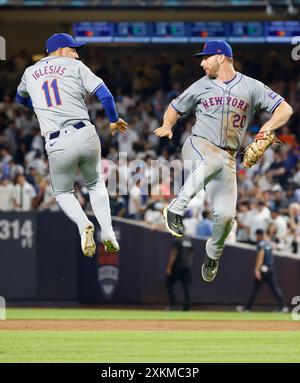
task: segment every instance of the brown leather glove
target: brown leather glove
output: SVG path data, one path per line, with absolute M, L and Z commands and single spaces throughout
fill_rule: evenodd
M 258 133 L 255 137 L 254 142 L 247 146 L 244 152 L 243 165 L 245 168 L 249 168 L 256 164 L 263 155 L 267 148 L 274 143 L 282 143 L 276 137 L 273 131 L 267 130 Z

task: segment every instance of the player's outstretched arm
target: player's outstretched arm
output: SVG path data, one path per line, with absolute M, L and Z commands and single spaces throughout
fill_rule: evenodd
M 274 131 L 284 125 L 292 115 L 293 111 L 289 104 L 284 101 L 283 100 L 275 110 L 271 119 L 266 122 L 262 127 L 259 132 L 255 137 L 254 142 L 246 147 L 244 154 L 243 163 L 244 167 L 249 168 L 257 163 L 269 146 L 274 143 L 279 142 L 276 137 Z
M 175 125 L 180 115 L 171 105 L 169 105 L 164 115 L 163 124 L 161 127 L 157 128 L 154 132 L 158 137 L 168 137 L 170 140 L 173 136 L 172 128 Z
M 125 121 L 121 118 L 120 118 L 115 122 L 111 122 L 110 125 L 110 130 L 113 136 L 116 132 L 124 133 L 127 129 L 128 125 L 126 121 Z
M 267 131 L 267 130 L 272 131 L 273 131 L 285 125 L 293 113 L 293 109 L 291 107 L 286 101 L 282 101 L 279 105 L 275 110 L 270 120 L 269 120 L 261 127 L 260 132 Z
M 126 122 L 121 118 L 118 115 L 115 104 L 114 99 L 111 93 L 104 83 L 95 91 L 97 92 L 94 93 L 99 100 L 102 104 L 105 110 L 106 114 L 109 119 L 110 123 L 110 130 L 113 136 L 116 132 L 119 132 L 124 133 L 126 130 L 128 126 L 127 122 Z

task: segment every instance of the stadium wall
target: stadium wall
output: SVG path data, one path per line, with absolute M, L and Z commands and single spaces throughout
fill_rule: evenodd
M 38 212 L 40 213 L 0 213 L 0 295 L 11 301 L 41 300 L 60 301 L 75 301 L 86 304 L 101 304 L 105 303 L 126 304 L 165 304 L 167 301 L 165 285 L 165 270 L 172 240 L 168 233 L 149 229 L 146 225 L 119 218 L 114 219 L 114 228 L 120 243 L 121 251 L 119 255 L 105 253 L 100 241 L 100 231 L 96 231 L 97 251 L 93 258 L 87 258 L 82 255 L 80 247 L 80 239 L 76 226 L 70 223 L 63 213 Z M 255 248 L 247 245 L 227 245 L 222 258 L 218 277 L 211 285 L 202 281 L 200 272 L 204 254 L 205 240 L 195 239 L 195 254 L 192 272 L 193 276 L 191 291 L 192 302 L 196 304 L 237 304 L 246 302 L 252 286 L 254 262 L 256 253 Z M 289 304 L 293 296 L 300 295 L 300 261 L 297 257 L 275 256 L 279 283 L 283 290 Z M 268 289 L 264 286 L 256 303 L 266 305 L 275 303 Z M 181 297 L 181 291 L 178 286 L 179 297 Z

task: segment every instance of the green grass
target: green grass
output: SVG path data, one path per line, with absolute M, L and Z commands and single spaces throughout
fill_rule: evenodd
M 0 362 L 7 362 L 110 362 L 240 362 L 300 362 L 300 332 L 255 332 L 251 331 L 245 332 L 238 331 L 234 332 L 224 331 L 213 332 L 195 331 L 172 331 L 166 332 L 144 331 L 116 331 L 112 332 L 104 331 L 99 332 L 94 331 L 8 331 L 0 333 Z
M 53 331 L 28 331 L 2 330 L 0 321 L 0 362 L 96 362 L 100 363 L 125 362 L 274 362 L 300 362 L 300 331 L 164 331 Z M 7 320 L 73 320 L 194 320 L 223 320 L 291 321 L 291 314 L 259 313 L 247 313 L 202 311 L 180 312 L 167 312 L 163 310 L 135 310 L 78 308 L 74 309 L 42 309 L 7 308 Z
M 37 309 L 13 308 L 9 308 L 7 311 L 7 319 L 22 319 L 29 320 L 33 319 L 66 320 L 136 320 L 218 320 L 233 320 L 278 321 L 291 321 L 291 315 L 287 314 L 262 312 L 243 313 L 231 312 L 201 311 L 180 312 L 172 311 L 170 312 L 162 310 L 136 310 L 106 309 L 66 309 L 60 308 L 56 309 L 44 308 Z

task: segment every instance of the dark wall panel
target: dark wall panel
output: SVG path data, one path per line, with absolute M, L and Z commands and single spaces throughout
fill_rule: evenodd
M 37 277 L 37 287 L 38 285 L 37 296 L 38 299 L 49 299 L 76 300 L 77 296 L 76 285 L 77 287 L 77 267 L 76 262 L 78 250 L 80 247 L 80 237 L 78 233 L 77 226 L 62 212 L 55 213 L 49 212 L 37 213 L 37 227 L 38 231 L 37 242 L 37 268 L 38 272 Z
M 32 213 L 0 213 L 0 295 L 8 299 L 35 299 L 37 295 L 37 282 L 36 277 L 37 269 L 36 265 L 37 257 L 37 250 L 36 235 L 37 229 L 36 218 L 36 214 Z
M 142 225 L 133 224 L 121 219 L 114 220 L 113 225 L 122 250 L 118 255 L 105 253 L 101 241 L 100 228 L 92 216 L 96 229 L 95 236 L 97 244 L 97 252 L 93 258 L 87 258 L 81 253 L 80 238 L 76 226 L 62 213 L 12 213 L 0 214 L 0 295 L 13 300 L 72 300 L 88 304 L 98 303 L 141 304 L 167 304 L 165 270 L 171 248 L 172 238 L 168 233 L 152 230 Z M 245 303 L 252 288 L 256 249 L 248 249 L 227 245 L 222 256 L 218 275 L 212 284 L 202 281 L 201 270 L 205 249 L 205 240 L 194 240 L 195 254 L 192 270 L 191 298 L 194 304 L 232 304 Z M 276 257 L 276 267 L 279 283 L 290 304 L 292 297 L 300 295 L 300 261 L 286 257 Z M 265 285 L 258 296 L 257 303 L 266 304 L 275 304 L 274 299 Z M 181 297 L 181 290 L 179 285 L 177 289 Z

